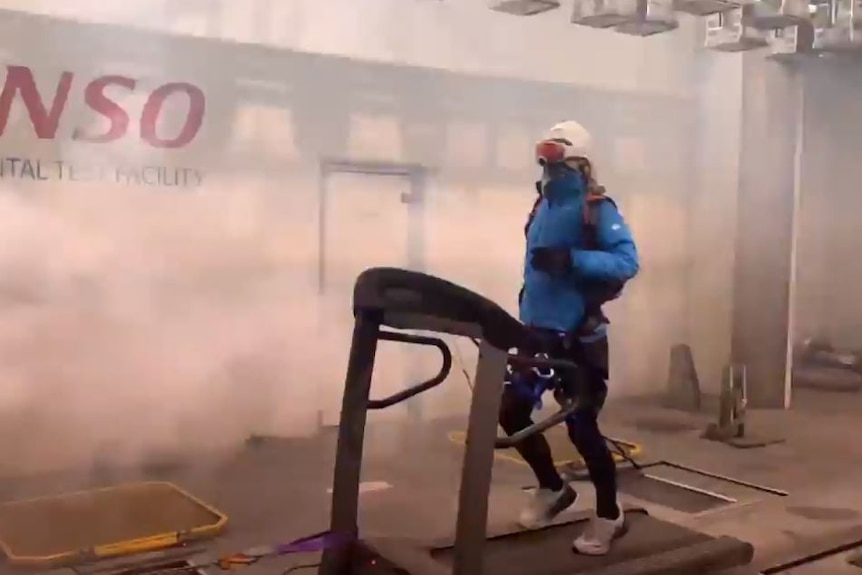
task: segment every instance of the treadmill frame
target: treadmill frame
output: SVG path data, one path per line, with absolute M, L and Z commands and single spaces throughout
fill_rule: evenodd
M 334 471 L 331 530 L 340 533 L 351 533 L 357 537 L 359 489 L 370 388 L 381 326 L 401 326 L 405 329 L 424 329 L 475 338 L 480 341 L 478 360 L 470 407 L 459 495 L 459 503 L 456 524 L 453 575 L 474 575 L 482 573 L 485 547 L 488 509 L 487 495 L 490 490 L 497 428 L 497 418 L 508 356 L 507 351 L 499 350 L 485 341 L 481 326 L 438 319 L 431 321 L 425 316 L 385 313 L 382 318 L 377 314 L 357 310 L 348 365 L 338 435 L 338 445 Z M 347 546 L 325 551 L 320 571 L 320 575 L 340 575 L 348 572 L 352 550 Z M 433 564 L 442 573 L 451 573 L 429 557 L 422 574 Z
M 354 329 L 346 376 L 335 463 L 330 531 L 355 538 L 353 543 L 324 550 L 319 575 L 355 575 L 374 572 L 375 557 L 367 565 L 362 558 L 370 552 L 378 554 L 380 560 L 412 575 L 482 575 L 485 561 L 488 504 L 495 448 L 504 448 L 560 422 L 571 412 L 565 409 L 509 438 L 497 438 L 497 419 L 509 354 L 502 347 L 516 347 L 517 336 L 507 332 L 517 320 L 499 322 L 492 316 L 505 311 L 498 307 L 486 308 L 471 321 L 459 321 L 455 310 L 445 318 L 434 314 L 447 306 L 446 295 L 439 299 L 412 291 L 404 277 L 388 282 L 382 278 L 385 295 L 379 294 L 380 285 L 362 285 L 363 276 L 375 270 L 366 270 L 358 280 L 354 292 Z M 396 329 L 430 331 L 470 337 L 479 340 L 479 355 L 470 408 L 451 567 L 435 560 L 427 546 L 402 539 L 360 540 L 358 530 L 359 487 L 368 410 L 393 404 L 441 383 L 448 372 L 444 351 L 444 367 L 436 377 L 383 400 L 370 401 L 370 390 L 378 340 L 392 338 L 380 331 L 383 325 Z M 594 570 L 595 575 L 687 575 L 693 571 L 703 573 L 749 564 L 753 557 L 753 546 L 730 537 L 710 537 L 710 540 Z M 459 286 L 443 283 L 443 289 L 458 288 L 465 291 L 451 295 L 454 303 L 460 298 L 471 299 L 474 295 Z M 552 360 L 533 360 L 530 364 L 554 367 Z M 408 271 L 389 268 L 377 268 L 378 274 Z

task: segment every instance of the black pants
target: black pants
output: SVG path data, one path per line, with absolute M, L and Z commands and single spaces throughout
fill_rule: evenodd
M 572 361 L 581 367 L 576 371 L 558 372 L 562 385 L 581 400 L 582 407 L 566 421 L 569 438 L 583 458 L 596 491 L 597 513 L 600 517 L 615 518 L 618 511 L 616 498 L 617 492 L 615 462 L 598 427 L 598 415 L 606 399 L 609 364 L 608 340 L 605 336 L 585 342 L 574 336 L 562 338 L 555 334 L 549 334 L 548 344 L 541 349 L 520 349 L 519 354 L 531 356 L 540 352 L 547 353 L 550 357 Z M 527 388 L 540 382 L 529 373 L 512 375 L 518 380 L 505 386 L 502 399 L 499 421 L 505 432 L 511 435 L 532 424 L 532 414 L 536 401 Z M 565 485 L 554 464 L 549 444 L 542 434 L 525 439 L 515 448 L 535 473 L 540 487 L 557 491 Z

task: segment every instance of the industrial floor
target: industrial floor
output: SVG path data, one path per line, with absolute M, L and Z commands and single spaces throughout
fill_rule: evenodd
M 729 535 L 751 542 L 757 549 L 755 561 L 758 570 L 737 573 L 862 574 L 862 569 L 848 564 L 849 549 L 797 567 L 778 569 L 781 565 L 837 547 L 862 549 L 862 394 L 802 392 L 795 397 L 796 407 L 790 411 L 750 412 L 748 425 L 752 434 L 786 439 L 781 445 L 743 450 L 698 438 L 711 415 L 693 414 L 665 409 L 648 400 L 612 401 L 603 416 L 606 434 L 642 445 L 641 462 L 667 461 L 754 485 L 743 485 L 668 466 L 651 466 L 646 473 L 698 490 L 699 495 L 682 506 L 656 498 L 641 489 L 623 487 L 623 502 L 646 508 L 652 515 L 717 535 Z M 310 439 L 271 438 L 239 448 L 233 455 L 146 470 L 104 470 L 82 474 L 57 474 L 41 477 L 0 479 L 0 499 L 5 501 L 145 478 L 172 481 L 226 513 L 231 518 L 225 535 L 189 550 L 198 562 L 261 544 L 284 541 L 323 530 L 327 525 L 335 436 L 331 431 Z M 420 425 L 381 423 L 369 430 L 361 507 L 361 526 L 365 534 L 433 538 L 449 536 L 453 530 L 462 448 L 448 436 L 462 427 L 460 420 L 428 422 Z M 495 464 L 489 524 L 512 524 L 526 497 L 531 476 L 522 465 L 501 456 Z M 250 575 L 282 572 L 291 565 L 314 562 L 315 557 L 289 556 L 242 568 Z M 576 510 L 592 506 L 593 493 L 588 484 L 576 484 L 581 494 Z M 58 575 L 71 575 L 70 569 L 56 569 Z M 711 492 L 704 507 L 698 497 Z

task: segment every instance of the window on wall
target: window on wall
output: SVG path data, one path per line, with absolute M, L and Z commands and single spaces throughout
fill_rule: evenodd
M 445 142 L 446 152 L 445 161 L 447 165 L 459 168 L 478 168 L 483 166 L 490 152 L 489 148 L 488 135 L 486 126 L 477 122 L 462 122 L 454 121 L 448 125 Z
M 615 140 L 613 146 L 613 161 L 617 171 L 626 172 L 639 172 L 645 170 L 647 166 L 645 147 L 642 138 L 632 137 L 622 137 Z
M 531 139 L 531 133 L 526 127 L 506 126 L 499 129 L 495 147 L 496 165 L 501 168 L 512 170 L 522 170 L 527 169 L 533 164 L 533 149 Z
M 394 162 L 403 160 L 403 146 L 399 118 L 386 115 L 351 114 L 349 127 L 348 148 L 348 153 L 351 158 Z
M 424 165 L 435 166 L 439 165 L 442 152 L 438 136 L 439 124 L 423 121 L 407 121 L 403 128 L 405 150 L 405 160 Z
M 296 144 L 294 124 L 291 111 L 286 109 L 273 106 L 255 105 L 241 105 L 236 114 L 233 135 L 233 142 L 236 149 L 251 149 L 256 152 L 281 159 L 296 159 L 299 155 L 298 148 Z

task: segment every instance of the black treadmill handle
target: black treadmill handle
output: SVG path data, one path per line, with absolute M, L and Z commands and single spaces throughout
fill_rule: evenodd
M 529 437 L 542 433 L 551 428 L 565 421 L 571 415 L 577 411 L 579 407 L 578 401 L 572 401 L 571 403 L 563 407 L 557 412 L 545 419 L 535 423 L 510 436 L 502 437 L 498 437 L 495 442 L 495 449 L 505 449 L 515 447 L 516 445 Z
M 391 331 L 381 330 L 377 339 L 433 347 L 440 351 L 442 358 L 442 365 L 437 375 L 432 378 L 381 399 L 369 399 L 366 407 L 370 410 L 376 410 L 388 408 L 426 391 L 443 383 L 450 373 L 452 366 L 452 355 L 448 346 L 442 339 L 438 338 Z

